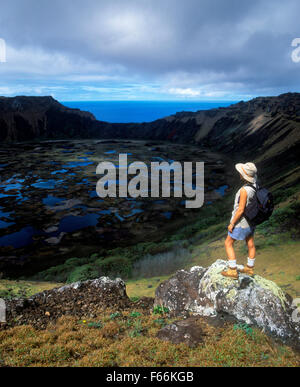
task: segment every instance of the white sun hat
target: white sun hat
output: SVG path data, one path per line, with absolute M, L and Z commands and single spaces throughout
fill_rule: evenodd
M 257 179 L 257 169 L 254 163 L 249 162 L 245 164 L 240 163 L 236 164 L 235 167 L 245 180 L 253 184 L 256 183 Z

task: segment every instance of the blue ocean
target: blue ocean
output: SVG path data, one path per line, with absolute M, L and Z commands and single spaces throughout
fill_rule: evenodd
M 212 102 L 198 101 L 200 102 L 192 101 L 89 101 L 75 101 L 69 102 L 61 101 L 62 104 L 68 107 L 88 111 L 94 114 L 95 117 L 99 120 L 114 123 L 127 123 L 132 122 L 137 123 L 146 122 L 150 122 L 178 112 L 186 111 L 195 112 L 199 110 L 206 110 L 221 107 L 226 107 L 236 102 L 237 101 L 216 101 Z

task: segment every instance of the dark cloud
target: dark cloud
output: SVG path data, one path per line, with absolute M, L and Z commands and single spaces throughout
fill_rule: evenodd
M 139 96 L 150 94 L 155 97 L 182 96 L 197 98 L 214 97 L 249 96 L 263 94 L 276 94 L 286 91 L 299 91 L 300 81 L 300 63 L 291 62 L 292 40 L 300 35 L 299 25 L 300 5 L 298 0 L 279 1 L 259 0 L 246 1 L 234 0 L 84 0 L 11 0 L 1 5 L 0 22 L 0 37 L 7 42 L 8 60 L 6 64 L 0 64 L 0 75 L 2 79 L 2 93 L 20 89 L 22 85 L 29 90 L 44 92 L 47 87 L 60 95 L 77 88 L 86 93 L 88 88 L 93 88 L 99 92 L 113 88 L 125 91 L 129 88 Z

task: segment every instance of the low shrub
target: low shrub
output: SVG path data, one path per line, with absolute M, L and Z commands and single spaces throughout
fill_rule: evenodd
M 106 258 L 100 258 L 96 260 L 94 264 L 96 269 L 98 272 L 98 276 L 102 275 L 121 276 L 125 277 L 127 278 L 130 274 L 132 265 L 128 258 L 119 256 L 110 256 Z
M 257 230 L 261 233 L 265 235 L 269 235 L 273 233 L 276 234 L 276 233 L 287 232 L 293 230 L 299 238 L 299 228 L 295 228 L 295 224 L 296 225 L 300 223 L 300 204 L 298 201 L 287 206 L 280 208 L 275 209 L 272 215 L 269 220 L 265 222 L 258 226 L 257 225 Z
M 287 188 L 280 188 L 272 192 L 274 199 L 274 204 L 276 205 L 288 199 L 293 195 L 300 191 L 300 186 L 299 184 L 295 185 L 295 186 Z
M 168 275 L 185 266 L 188 262 L 191 257 L 191 253 L 188 249 L 181 248 L 171 251 L 154 255 L 147 255 L 142 258 L 134 263 L 132 270 L 132 278 L 149 278 L 154 277 L 160 275 Z
M 88 264 L 77 267 L 68 275 L 67 281 L 69 283 L 71 283 L 79 281 L 83 281 L 91 279 L 94 279 L 98 277 L 98 272 L 95 268 L 95 267 L 89 264 Z

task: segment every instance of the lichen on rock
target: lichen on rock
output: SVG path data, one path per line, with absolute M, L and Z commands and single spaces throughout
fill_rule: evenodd
M 223 260 L 218 260 L 206 269 L 196 266 L 187 271 L 181 270 L 170 279 L 161 284 L 156 291 L 155 304 L 167 306 L 173 315 L 180 315 L 188 313 L 195 315 L 218 317 L 224 314 L 244 323 L 256 325 L 265 331 L 273 334 L 283 339 L 291 339 L 299 340 L 300 332 L 300 322 L 293 321 L 292 314 L 295 308 L 292 304 L 292 300 L 277 284 L 256 274 L 253 278 L 240 273 L 238 281 L 233 279 L 222 276 L 221 272 L 227 267 L 227 262 Z M 195 276 L 195 272 L 201 275 Z
M 258 275 L 255 275 L 254 280 L 259 286 L 273 293 L 275 295 L 274 296 L 278 297 L 281 301 L 283 308 L 286 309 L 288 302 L 287 297 L 283 290 L 272 281 L 266 279 Z

